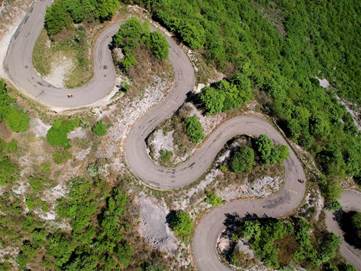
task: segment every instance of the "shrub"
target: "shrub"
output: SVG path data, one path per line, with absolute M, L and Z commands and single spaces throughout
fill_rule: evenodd
M 164 60 L 168 57 L 169 51 L 169 46 L 167 41 L 165 37 L 158 31 L 150 33 L 149 38 L 149 48 L 154 56 L 158 59 L 160 60 Z
M 150 31 L 149 27 L 146 23 L 142 23 L 136 18 L 131 18 L 120 26 L 119 30 L 113 37 L 112 42 L 115 47 L 121 48 L 124 54 L 124 58 L 120 64 L 124 71 L 128 72 L 137 62 L 135 55 L 135 50 L 143 45 L 151 52 L 153 56 L 160 60 L 165 60 L 168 56 L 169 50 L 167 41 L 164 37 L 159 31 L 153 32 Z
M 79 121 L 78 119 L 66 120 L 59 120 L 61 119 L 54 121 L 52 127 L 48 130 L 47 135 L 47 140 L 49 144 L 53 146 L 57 146 L 67 148 L 71 147 L 70 146 L 70 142 L 67 136 L 69 132 L 70 132 L 79 126 Z
M 68 151 L 64 150 L 58 150 L 60 151 L 55 151 L 52 155 L 53 159 L 56 164 L 62 164 L 66 162 L 67 160 L 71 159 L 72 155 Z
M 11 161 L 8 157 L 0 157 L 0 186 L 14 183 L 15 181 L 18 177 L 19 173 L 19 169 L 17 165 L 12 162 Z
M 223 199 L 214 193 L 212 192 L 208 192 L 210 193 L 206 193 L 206 197 L 205 201 L 209 204 L 214 207 L 221 205 L 223 203 Z
M 193 143 L 198 143 L 202 141 L 204 137 L 204 133 L 203 128 L 199 120 L 196 116 L 190 116 L 192 117 L 188 117 L 185 119 L 186 133 L 187 135 Z
M 53 36 L 59 33 L 70 26 L 71 24 L 71 18 L 69 14 L 66 10 L 66 8 L 64 4 L 64 1 L 60 0 L 56 0 L 48 9 L 47 7 L 45 18 L 45 27 L 49 35 L 49 36 Z
M 92 131 L 95 135 L 99 136 L 103 136 L 106 135 L 107 131 L 107 125 L 102 122 L 103 121 L 99 121 L 92 127 Z
M 23 111 L 14 107 L 10 107 L 7 112 L 5 116 L 5 121 L 8 127 L 13 131 L 18 133 L 19 132 L 24 132 L 28 129 L 29 125 L 29 116 Z
M 217 83 L 203 89 L 200 98 L 205 108 L 207 113 L 213 114 L 215 113 L 224 112 L 235 109 L 240 108 L 253 97 L 252 91 L 251 82 L 249 78 L 243 74 L 239 74 L 230 81 L 222 80 Z
M 234 172 L 238 173 L 243 172 L 250 172 L 255 164 L 255 156 L 254 152 L 252 148 L 245 146 L 247 147 L 242 148 L 232 156 L 230 163 L 231 168 Z
M 288 147 L 283 145 L 274 145 L 271 139 L 265 135 L 260 135 L 256 141 L 255 143 L 257 151 L 257 152 L 260 157 L 261 162 L 265 164 L 275 164 L 283 162 L 288 156 Z
M 161 149 L 159 155 L 160 153 L 160 160 L 161 164 L 165 165 L 169 164 L 173 155 L 172 151 L 164 149 Z
M 184 241 L 188 241 L 190 238 L 192 234 L 193 228 L 193 223 L 192 219 L 188 213 L 184 211 L 180 210 L 176 211 L 171 211 L 167 216 L 167 221 L 170 227 L 175 233 L 176 235 Z

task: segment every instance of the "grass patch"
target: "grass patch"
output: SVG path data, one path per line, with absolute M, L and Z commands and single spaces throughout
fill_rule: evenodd
M 63 120 L 59 119 L 55 121 L 54 122 L 52 126 L 48 131 L 47 136 L 47 140 L 50 145 L 59 147 L 68 148 L 71 146 L 68 137 L 67 138 L 68 133 L 75 129 L 75 128 L 79 126 L 80 122 L 79 119 L 75 119 Z
M 169 150 L 163 149 L 161 149 L 159 155 L 160 153 L 160 158 L 159 158 L 161 166 L 162 165 L 166 165 L 164 166 L 170 165 L 173 154 L 173 152 Z
M 100 121 L 99 121 L 91 128 L 93 129 L 91 129 L 93 133 L 97 136 L 102 136 L 106 135 L 108 127 L 107 126 L 104 122 Z
M 90 38 L 87 34 L 84 28 L 81 27 L 68 33 L 63 37 L 53 41 L 50 40 L 45 30 L 42 31 L 35 45 L 33 52 L 33 64 L 36 70 L 43 76 L 50 74 L 53 62 L 55 64 L 65 57 L 72 60 L 73 64 L 71 71 L 66 76 L 64 83 L 66 88 L 73 88 L 81 86 L 90 80 L 93 75 L 92 66 L 89 53 L 89 49 L 90 47 L 88 41 Z

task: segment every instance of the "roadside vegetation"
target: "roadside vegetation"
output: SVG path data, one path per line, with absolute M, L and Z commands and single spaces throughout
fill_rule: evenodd
M 47 9 L 45 17 L 45 27 L 50 37 L 53 37 L 63 31 L 73 27 L 75 23 L 80 23 L 85 21 L 89 22 L 97 20 L 101 21 L 108 20 L 113 16 L 119 7 L 120 2 L 117 0 L 106 0 L 84 1 L 61 0 L 57 0 Z
M 102 137 L 100 136 L 105 136 L 107 133 L 108 128 L 106 124 L 103 121 L 99 120 L 101 121 L 97 121 L 94 126 L 93 126 L 91 130 L 92 130 L 93 133 L 97 136 Z
M 4 121 L 4 122 L 9 129 L 17 133 L 24 132 L 28 129 L 29 125 L 29 121 L 30 119 L 27 113 L 17 105 L 16 100 L 12 98 L 8 95 L 8 90 L 6 85 L 4 81 L 0 80 L 0 121 Z
M 118 32 L 114 35 L 112 43 L 113 47 L 121 49 L 124 56 L 122 59 L 116 60 L 116 62 L 125 72 L 129 72 L 131 68 L 137 64 L 137 50 L 142 49 L 150 50 L 149 51 L 153 56 L 156 60 L 161 61 L 165 60 L 168 56 L 169 51 L 168 47 L 168 43 L 164 36 L 158 31 L 152 32 L 147 22 L 141 22 L 138 18 L 133 17 L 121 25 Z
M 169 226 L 175 233 L 178 238 L 185 242 L 189 242 L 192 236 L 193 230 L 193 221 L 189 214 L 186 212 L 182 210 L 177 210 L 175 211 L 171 211 L 167 216 L 167 222 Z
M 242 219 L 238 217 L 231 217 L 225 222 L 232 234 L 233 245 L 225 255 L 229 262 L 235 265 L 243 264 L 240 252 L 236 246 L 239 239 L 247 241 L 259 260 L 266 264 L 266 266 L 276 269 L 291 267 L 295 265 L 299 265 L 307 270 L 329 270 L 328 267 L 332 265 L 336 268 L 331 270 L 344 270 L 345 264 L 338 262 L 336 258 L 340 240 L 336 235 L 320 230 L 316 231 L 312 231 L 312 225 L 307 222 L 304 218 L 298 217 L 292 217 L 287 219 L 259 218 L 255 216 L 247 216 Z
M 235 173 L 250 173 L 254 168 L 257 165 L 265 167 L 280 166 L 282 162 L 288 158 L 288 150 L 287 146 L 278 144 L 274 144 L 272 140 L 267 136 L 263 134 L 257 138 L 251 139 L 243 145 L 239 146 L 232 151 L 230 158 L 228 162 L 228 166 L 231 171 Z
M 1 242 L 4 247 L 19 247 L 20 250 L 15 262 L 21 269 L 72 270 L 111 270 L 115 268 L 122 270 L 166 270 L 164 265 L 160 264 L 160 257 L 141 244 L 142 240 L 137 240 L 133 234 L 132 204 L 125 191 L 120 186 L 112 187 L 103 180 L 78 178 L 71 180 L 68 194 L 56 202 L 57 223 L 63 221 L 69 223 L 70 229 L 54 227 L 54 224 L 42 221 L 34 214 L 34 210 L 45 207 L 41 201 L 34 195 L 40 195 L 41 191 L 47 187 L 48 182 L 41 177 L 34 177 L 29 180 L 31 184 L 30 196 L 25 202 L 30 211 L 26 215 L 24 211 L 25 206 L 20 197 L 11 191 L 6 192 L 0 195 L 1 220 Z M 12 264 L 6 261 L 0 265 L 3 270 L 8 270 L 12 268 Z
M 321 88 L 315 77 L 327 77 L 340 96 L 360 105 L 360 79 L 357 59 L 360 59 L 360 40 L 354 26 L 360 24 L 360 16 L 356 13 L 361 7 L 359 1 L 318 1 L 314 2 L 302 1 L 295 5 L 288 1 L 217 1 L 182 1 L 178 0 L 162 1 L 129 0 L 124 2 L 140 4 L 149 10 L 154 18 L 175 34 L 191 48 L 202 52 L 208 63 L 212 64 L 229 76 L 240 73 L 249 78 L 256 89 L 266 95 L 266 99 L 259 97 L 265 111 L 272 114 L 290 138 L 312 153 L 325 176 L 320 182 L 323 191 L 329 190 L 335 183 L 339 183 L 346 176 L 360 177 L 361 173 L 361 141 L 351 117 L 335 98 L 333 92 Z M 222 96 L 211 89 L 206 90 L 203 95 L 208 113 L 216 113 L 226 109 Z M 329 202 L 335 201 L 337 197 L 326 197 Z
M 253 92 L 251 83 L 250 79 L 242 74 L 239 74 L 231 79 L 230 81 L 222 80 L 210 86 L 203 89 L 200 95 L 200 99 L 207 113 L 212 114 L 229 111 L 234 109 L 238 109 L 243 106 L 253 98 Z
M 92 67 L 92 63 L 90 57 L 91 47 L 97 31 L 99 24 L 111 18 L 119 8 L 120 4 L 118 0 L 73 1 L 69 0 L 56 0 L 52 5 L 47 8 L 45 19 L 45 29 L 40 35 L 35 45 L 33 53 L 33 62 L 34 66 L 39 73 L 44 76 L 50 75 L 53 69 L 62 64 L 65 72 L 64 76 L 64 86 L 68 88 L 74 88 L 84 84 L 93 76 Z
M 187 137 L 188 136 L 192 142 L 196 144 L 202 141 L 204 137 L 204 133 L 202 125 L 199 120 L 196 116 L 190 116 L 185 119 L 185 124 Z

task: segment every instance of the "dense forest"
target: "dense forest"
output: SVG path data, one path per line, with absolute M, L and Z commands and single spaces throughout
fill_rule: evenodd
M 249 215 L 242 219 L 230 215 L 225 223 L 234 243 L 224 255 L 234 266 L 242 265 L 242 258 L 241 253 L 237 248 L 237 243 L 238 239 L 245 240 L 249 242 L 252 249 L 262 262 L 273 269 L 282 270 L 289 270 L 285 267 L 294 264 L 300 265 L 307 270 L 321 270 L 330 270 L 339 271 L 346 270 L 355 271 L 355 269 L 350 265 L 337 261 L 336 256 L 340 240 L 335 234 L 329 233 L 321 230 L 311 230 L 311 226 L 305 219 L 293 217 L 287 219 L 261 218 Z
M 277 118 L 278 122 L 290 138 L 313 154 L 325 176 L 318 181 L 330 203 L 336 199 L 340 191 L 339 180 L 346 176 L 360 177 L 361 173 L 361 137 L 354 125 L 351 117 L 336 99 L 336 94 L 356 104 L 360 104 L 360 68 L 361 46 L 360 42 L 361 2 L 356 0 L 328 1 L 315 1 L 305 0 L 294 2 L 279 0 L 272 1 L 268 0 L 247 1 L 241 0 L 218 1 L 214 0 L 201 1 L 181 0 L 129 0 L 124 2 L 138 4 L 148 9 L 154 18 L 176 34 L 185 44 L 202 53 L 207 61 L 229 76 L 240 73 L 252 80 L 254 87 L 267 95 L 268 99 L 262 98 L 264 110 Z M 326 77 L 334 88 L 324 89 L 320 87 L 317 79 Z

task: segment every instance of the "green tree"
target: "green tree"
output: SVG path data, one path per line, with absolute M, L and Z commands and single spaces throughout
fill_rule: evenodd
M 152 53 L 157 59 L 164 60 L 168 57 L 169 51 L 169 46 L 167 41 L 165 37 L 158 31 L 154 32 L 151 32 L 149 35 L 149 45 L 148 45 Z
M 14 107 L 10 107 L 7 111 L 6 115 L 5 116 L 5 121 L 8 127 L 13 131 L 18 133 L 20 132 L 24 132 L 28 129 L 29 125 L 30 118 L 29 117 L 25 112 L 19 109 Z
M 199 120 L 196 116 L 190 116 L 192 117 L 188 117 L 185 119 L 186 133 L 189 138 L 190 138 L 193 143 L 198 143 L 202 141 L 204 137 L 204 133 L 203 128 Z
M 53 146 L 57 146 L 67 148 L 71 147 L 70 146 L 70 142 L 68 138 L 68 133 L 75 129 L 75 128 L 79 126 L 79 120 L 77 119 L 63 120 L 59 119 L 54 121 L 52 127 L 48 130 L 47 135 L 47 140 L 49 144 Z
M 167 220 L 170 227 L 175 233 L 178 237 L 185 241 L 189 240 L 192 234 L 193 228 L 193 223 L 192 219 L 188 213 L 184 211 L 180 210 L 176 211 L 172 211 L 167 217 Z
M 221 92 L 214 88 L 210 87 L 206 87 L 202 92 L 200 98 L 204 105 L 207 112 L 207 113 L 212 114 L 218 113 L 223 111 L 223 108 L 225 99 L 225 95 Z
M 102 136 L 106 135 L 107 131 L 107 125 L 102 121 L 97 121 L 95 125 L 91 129 L 94 134 L 100 137 L 101 136 Z
M 11 161 L 8 157 L 1 157 L 0 160 L 0 186 L 1 186 L 14 183 L 17 180 L 19 172 L 18 166 Z
M 66 8 L 64 4 L 64 1 L 60 0 L 56 0 L 48 9 L 47 7 L 45 18 L 45 27 L 49 35 L 49 36 L 53 36 L 59 33 L 70 26 L 71 24 L 71 18 L 69 14 L 66 10 Z
M 260 135 L 256 141 L 255 143 L 257 151 L 262 163 L 267 164 L 275 164 L 280 163 L 286 159 L 287 159 L 289 153 L 288 152 L 288 147 L 283 145 L 274 145 L 274 144 L 270 138 L 265 135 Z
M 118 0 L 97 0 L 97 6 L 98 14 L 101 19 L 110 19 L 115 13 L 118 9 L 120 4 L 120 1 Z
M 254 150 L 247 146 L 243 148 L 242 148 L 238 151 L 234 153 L 231 159 L 230 164 L 232 171 L 237 172 L 235 173 L 244 172 L 250 172 L 254 166 L 255 164 L 255 157 Z

